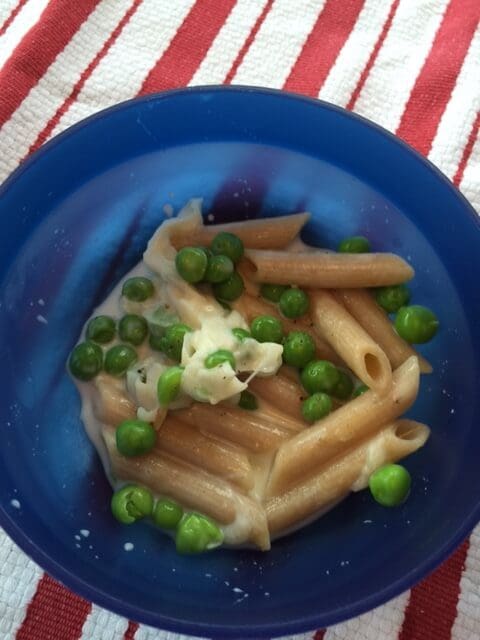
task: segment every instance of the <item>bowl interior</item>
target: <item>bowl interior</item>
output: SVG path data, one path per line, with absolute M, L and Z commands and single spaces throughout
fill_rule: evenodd
M 373 606 L 406 588 L 444 558 L 478 520 L 479 496 L 471 488 L 478 485 L 478 322 L 479 290 L 473 274 L 480 272 L 479 232 L 468 206 L 438 174 L 405 147 L 370 125 L 325 105 L 273 93 L 226 90 L 198 90 L 126 104 L 62 136 L 17 173 L 4 188 L 0 202 L 0 352 L 2 361 L 0 411 L 0 521 L 13 538 L 49 571 L 83 595 L 138 621 L 190 633 L 243 637 L 285 633 L 333 623 Z M 208 220 L 216 222 L 308 210 L 314 215 L 303 236 L 314 245 L 333 247 L 346 235 L 366 234 L 375 249 L 396 251 L 412 263 L 418 273 L 412 284 L 413 301 L 436 309 L 442 328 L 437 338 L 421 350 L 434 365 L 435 374 L 422 378 L 421 393 L 409 415 L 432 426 L 432 438 L 426 447 L 405 462 L 414 477 L 412 496 L 402 508 L 387 510 L 375 504 L 366 492 L 354 495 L 316 523 L 274 544 L 271 553 L 226 550 L 199 557 L 177 557 L 170 539 L 146 525 L 122 526 L 113 521 L 109 511 L 110 490 L 98 459 L 81 426 L 79 398 L 65 371 L 65 362 L 86 318 L 121 276 L 138 260 L 152 231 L 170 214 L 170 204 L 176 212 L 191 196 L 202 196 Z

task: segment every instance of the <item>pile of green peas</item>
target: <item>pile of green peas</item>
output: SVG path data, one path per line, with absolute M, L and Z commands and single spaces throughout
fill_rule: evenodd
M 234 301 L 241 296 L 245 288 L 243 280 L 239 273 L 235 270 L 235 266 L 241 259 L 244 253 L 244 246 L 242 240 L 232 233 L 222 232 L 214 237 L 209 248 L 201 247 L 184 247 L 177 252 L 175 262 L 178 274 L 187 282 L 191 284 L 198 284 L 204 282 L 211 284 L 213 293 L 217 300 L 224 304 Z
M 223 540 L 223 533 L 216 523 L 206 516 L 195 512 L 185 513 L 182 507 L 175 501 L 168 498 L 160 498 L 155 500 L 150 490 L 145 487 L 134 484 L 129 484 L 114 492 L 111 501 L 111 510 L 114 517 L 123 524 L 131 524 L 141 519 L 148 518 L 158 527 L 174 533 L 177 552 L 181 554 L 198 554 L 212 549 L 222 544 Z
M 411 295 L 409 288 L 404 284 L 376 288 L 373 293 L 377 302 L 387 314 L 396 314 L 394 321 L 394 327 L 399 336 L 409 343 L 414 344 L 422 344 L 430 341 L 437 333 L 439 326 L 439 322 L 434 312 L 425 306 L 417 305 L 408 306 L 410 301 Z M 366 253 L 370 251 L 370 242 L 363 236 L 354 236 L 343 239 L 338 246 L 338 251 L 342 253 Z

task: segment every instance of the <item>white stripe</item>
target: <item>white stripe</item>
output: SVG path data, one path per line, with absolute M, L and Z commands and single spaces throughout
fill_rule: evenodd
M 409 590 L 403 594 L 395 598 L 384 605 L 357 617 L 329 628 L 325 635 L 325 640 L 378 640 L 395 639 L 397 638 L 403 622 L 405 609 L 409 598 Z
M 29 0 L 22 8 L 8 28 L 5 34 L 0 37 L 0 68 L 1 68 L 28 31 L 37 23 L 49 0 Z
M 236 84 L 249 84 L 267 86 L 274 88 L 281 88 L 288 77 L 290 71 L 298 57 L 325 3 L 325 0 L 278 0 L 274 4 L 232 81 Z
M 387 18 L 393 0 L 366 0 L 355 25 L 331 69 L 319 94 L 320 98 L 342 106 L 346 106 L 360 78 L 362 72 L 368 62 L 369 57 L 381 33 L 384 24 Z
M 14 638 L 25 617 L 27 607 L 35 593 L 39 581 L 42 575 L 42 570 L 17 547 L 0 528 L 0 639 Z
M 193 640 L 191 636 L 187 636 L 167 631 L 158 630 L 151 627 L 145 625 L 141 625 L 138 629 L 135 635 L 135 640 Z M 197 640 L 202 640 L 202 638 L 198 638 Z
M 255 0 L 238 0 L 214 41 L 207 54 L 194 75 L 190 84 L 194 85 L 222 83 L 228 73 L 240 50 L 250 33 L 268 0 L 259 1 Z
M 83 626 L 81 640 L 118 640 L 122 638 L 128 627 L 128 620 L 115 614 L 109 612 L 93 604 L 91 611 L 87 617 Z
M 0 3 L 0 27 L 3 25 L 10 15 L 12 11 L 18 4 L 19 0 L 2 0 Z
M 474 531 L 470 538 L 470 544 L 465 564 L 465 568 L 460 583 L 460 594 L 457 606 L 457 615 L 452 628 L 451 636 L 452 640 L 478 640 L 480 627 L 480 524 Z
M 131 0 L 103 0 L 89 16 L 31 91 L 16 111 L 0 130 L 0 147 L 2 151 L 0 159 L 0 182 L 17 166 L 19 161 L 24 157 L 40 132 L 69 94 L 83 71 L 96 54 L 131 4 Z
M 158 0 L 144 0 L 123 30 L 119 37 L 85 83 L 76 101 L 62 117 L 51 135 L 55 135 L 69 126 L 99 110 L 134 96 L 138 93 L 147 75 L 168 46 L 193 4 L 195 0 L 177 0 L 173 2 L 158 2 Z
M 416 79 L 430 50 L 436 33 L 440 25 L 449 0 L 425 0 L 421 3 L 416 0 L 404 0 L 400 3 L 388 34 L 355 106 L 355 111 L 373 120 L 391 131 L 396 130 Z
M 461 191 L 480 215 L 480 136 L 477 136 L 472 152 L 466 167 L 464 173 L 460 186 Z
M 480 26 L 475 33 L 458 77 L 451 97 L 442 117 L 428 158 L 441 169 L 448 177 L 452 179 L 460 162 L 463 150 L 466 144 L 477 113 L 480 109 Z

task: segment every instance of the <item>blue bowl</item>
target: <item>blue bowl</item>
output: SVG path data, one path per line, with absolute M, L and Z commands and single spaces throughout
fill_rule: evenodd
M 121 104 L 69 129 L 44 147 L 14 173 L 1 189 L 0 208 L 0 439 L 0 523 L 19 546 L 52 575 L 88 599 L 132 619 L 169 630 L 205 636 L 242 637 L 276 636 L 334 624 L 382 603 L 414 584 L 441 563 L 480 520 L 479 465 L 479 364 L 480 252 L 478 220 L 468 203 L 435 168 L 391 135 L 362 119 L 325 103 L 277 92 L 245 88 L 198 88 L 147 97 Z M 80 420 L 80 400 L 65 371 L 65 361 L 90 311 L 140 257 L 148 237 L 164 218 L 164 204 L 179 208 L 192 196 L 204 196 L 205 210 L 221 221 L 308 210 L 314 214 L 304 239 L 318 245 L 335 247 L 340 238 L 356 233 L 368 235 L 375 249 L 396 251 L 412 262 L 418 272 L 412 286 L 414 301 L 433 307 L 439 315 L 442 328 L 436 340 L 421 350 L 435 366 L 435 374 L 422 378 L 422 389 L 411 415 L 433 427 L 428 445 L 406 461 L 414 479 L 411 497 L 403 507 L 389 511 L 374 503 L 367 492 L 354 495 L 319 521 L 274 544 L 271 553 L 225 550 L 198 557 L 178 557 L 170 540 L 147 525 L 121 526 L 109 514 L 110 489 Z M 128 553 L 123 546 L 130 541 L 135 547 Z

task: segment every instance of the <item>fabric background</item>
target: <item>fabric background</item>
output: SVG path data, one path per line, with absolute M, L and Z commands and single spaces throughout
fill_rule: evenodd
M 400 136 L 435 163 L 460 189 L 480 213 L 480 0 L 0 0 L 0 182 L 41 144 L 70 125 L 102 108 L 134 96 L 186 85 L 229 83 L 263 85 L 320 97 L 370 118 Z M 434 575 L 382 607 L 343 624 L 295 637 L 322 640 L 480 640 L 480 526 Z M 0 639 L 41 640 L 179 640 L 179 636 L 137 625 L 81 599 L 44 574 L 0 530 Z

